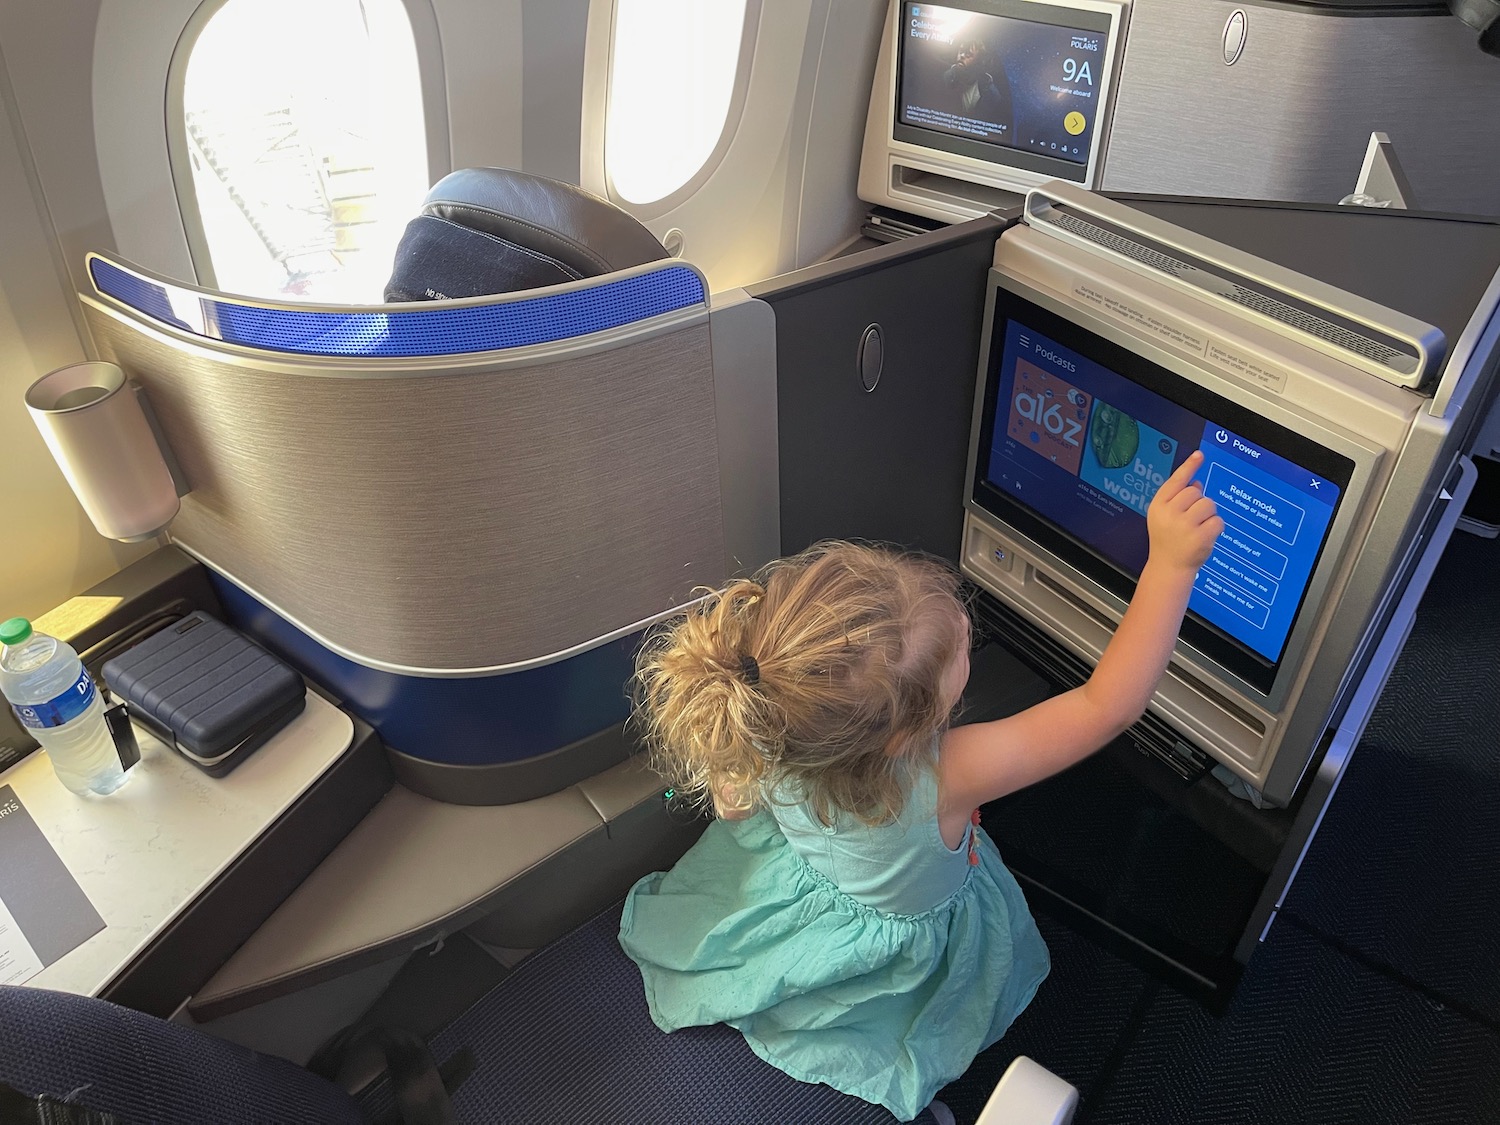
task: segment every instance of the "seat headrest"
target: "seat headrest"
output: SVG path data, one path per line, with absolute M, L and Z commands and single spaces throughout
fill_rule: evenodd
M 397 248 L 393 271 L 385 292 L 386 301 L 414 301 L 496 294 L 562 283 L 605 274 L 669 257 L 659 241 L 637 220 L 613 204 L 572 184 L 505 169 L 473 168 L 453 172 L 435 184 L 424 200 L 420 215 L 409 223 Z

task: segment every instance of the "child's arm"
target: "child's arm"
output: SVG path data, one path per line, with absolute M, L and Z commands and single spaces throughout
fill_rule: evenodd
M 1059 772 L 1107 744 L 1141 717 L 1169 660 L 1197 571 L 1204 564 L 1224 526 L 1213 504 L 1191 478 L 1203 461 L 1197 450 L 1161 485 L 1147 513 L 1151 552 L 1129 607 L 1087 683 L 1006 719 L 952 728 L 942 741 L 940 815 L 948 838 L 948 820 L 955 820 L 955 840 L 972 809 Z

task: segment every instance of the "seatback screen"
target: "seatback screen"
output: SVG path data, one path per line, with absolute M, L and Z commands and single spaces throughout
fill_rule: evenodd
M 1268 691 L 1353 469 L 1352 461 L 1035 306 L 1001 290 L 973 495 L 980 506 L 1013 523 L 1126 598 L 1145 563 L 1149 547 L 1145 513 L 1158 487 L 1196 449 L 1205 455 L 1198 479 L 1219 509 L 1226 528 L 1192 590 L 1185 636 L 1248 681 Z
M 998 146 L 1080 166 L 1087 165 L 1100 105 L 1107 34 L 1103 31 L 947 6 L 905 2 L 903 6 L 896 123 L 980 145 Z M 1084 13 L 1071 12 L 1063 18 L 1093 23 Z

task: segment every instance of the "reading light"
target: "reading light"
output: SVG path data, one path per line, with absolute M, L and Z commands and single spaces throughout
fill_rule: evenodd
M 25 394 L 26 406 L 53 456 L 97 531 L 108 538 L 129 542 L 151 539 L 163 531 L 179 510 L 179 491 L 135 388 L 117 365 L 105 362 L 86 362 L 55 370 L 32 384 Z

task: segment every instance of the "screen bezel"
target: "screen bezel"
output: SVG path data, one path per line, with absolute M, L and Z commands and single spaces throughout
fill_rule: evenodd
M 1100 85 L 1087 152 L 1081 162 L 1051 157 L 1008 146 L 964 138 L 901 122 L 901 93 L 906 61 L 907 36 L 903 35 L 907 6 L 915 0 L 893 0 L 895 25 L 893 79 L 889 109 L 892 140 L 921 149 L 938 151 L 989 166 L 1016 169 L 1044 178 L 1057 178 L 1079 183 L 1088 183 L 1097 164 L 1108 123 L 1118 19 L 1116 11 L 1090 6 L 1071 7 L 1024 0 L 940 0 L 935 6 L 1102 34 L 1105 41 L 1102 54 Z
M 1304 630 L 1309 598 L 1326 582 L 1325 567 L 1363 488 L 1364 466 L 1354 452 L 1302 434 L 1238 403 L 1120 343 L 1005 288 L 995 284 L 986 326 L 988 346 L 985 350 L 966 492 L 967 505 L 977 512 L 1011 527 L 1127 604 L 1135 590 L 1136 578 L 1040 513 L 984 481 L 996 422 L 995 407 L 1000 387 L 1007 326 L 1012 318 L 1146 389 L 1223 426 L 1339 485 L 1340 495 L 1277 660 L 1272 662 L 1191 611 L 1184 621 L 1180 637 L 1202 655 L 1262 695 L 1270 696 L 1279 673 L 1296 654 L 1298 635 Z

